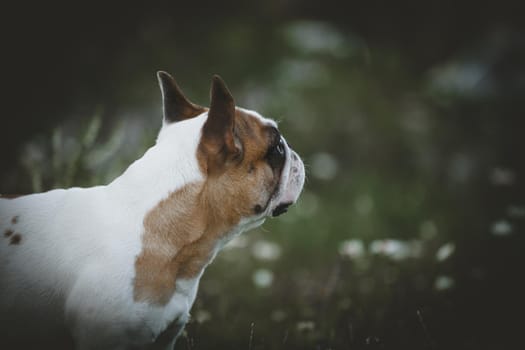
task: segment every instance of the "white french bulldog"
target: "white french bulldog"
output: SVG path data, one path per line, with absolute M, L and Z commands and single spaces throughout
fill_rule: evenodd
M 189 102 L 169 74 L 159 71 L 158 76 L 163 98 L 163 124 L 155 145 L 110 184 L 98 187 L 61 189 L 9 199 L 0 198 L 0 349 L 172 349 L 189 316 L 202 273 L 224 244 L 243 231 L 261 225 L 267 217 L 281 214 L 296 201 L 303 187 L 305 175 L 303 163 L 281 135 L 275 122 L 251 111 L 236 107 L 232 95 L 218 75 L 213 77 L 210 108 L 205 108 Z

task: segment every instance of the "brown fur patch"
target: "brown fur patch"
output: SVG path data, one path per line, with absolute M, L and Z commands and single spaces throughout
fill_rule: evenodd
M 9 245 L 16 245 L 20 244 L 22 238 L 20 234 L 16 233 L 11 237 Z
M 167 303 L 173 295 L 177 278 L 191 279 L 199 275 L 212 258 L 214 248 L 219 240 L 236 226 L 242 217 L 251 217 L 255 206 L 265 207 L 273 190 L 278 183 L 278 177 L 264 159 L 270 141 L 269 128 L 261 123 L 258 119 L 240 110 L 235 111 L 235 132 L 242 145 L 242 158 L 220 165 L 220 169 L 209 169 L 218 163 L 202 150 L 208 140 L 202 137 L 197 156 L 201 170 L 207 177 L 204 182 L 190 184 L 172 193 L 149 212 L 144 219 L 143 248 L 135 262 L 134 297 L 135 301 L 146 301 L 162 305 Z
M 10 237 L 14 232 L 11 230 L 9 229 L 5 231 L 4 234 L 5 237 Z
M 184 246 L 198 239 L 204 233 L 203 221 L 196 217 L 199 213 L 198 209 L 189 203 L 197 204 L 196 200 L 201 186 L 200 184 L 191 184 L 173 193 L 149 212 L 144 219 L 144 232 L 142 240 L 143 247 L 141 253 L 135 261 L 134 299 L 138 301 L 149 301 L 164 305 L 169 299 L 174 291 L 175 285 L 175 279 L 179 270 L 180 258 L 177 259 Z

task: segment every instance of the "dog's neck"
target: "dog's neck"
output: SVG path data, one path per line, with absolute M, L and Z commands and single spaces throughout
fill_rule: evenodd
M 142 157 L 134 162 L 117 178 L 106 187 L 109 192 L 116 201 L 127 210 L 143 217 L 149 211 L 173 192 L 178 190 L 188 183 L 194 183 L 204 181 L 196 158 L 196 154 L 202 126 L 207 116 L 203 115 L 181 123 L 175 128 L 167 126 L 163 127 L 155 145 L 146 151 Z

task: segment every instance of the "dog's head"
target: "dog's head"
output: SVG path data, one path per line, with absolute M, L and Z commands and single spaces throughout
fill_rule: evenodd
M 135 262 L 134 300 L 145 300 L 163 304 L 169 302 L 174 290 L 173 280 L 197 278 L 222 245 L 239 233 L 262 224 L 267 217 L 280 215 L 297 200 L 304 184 L 305 175 L 303 162 L 291 148 L 279 131 L 275 122 L 252 111 L 236 107 L 232 96 L 225 84 L 218 76 L 213 77 L 210 108 L 205 108 L 192 103 L 185 97 L 171 76 L 160 71 L 158 75 L 163 97 L 163 126 L 158 136 L 156 145 L 148 150 L 145 155 L 126 171 L 141 183 L 147 182 L 147 193 L 160 194 L 162 199 L 149 210 L 144 219 L 143 248 Z
M 186 134 L 198 129 L 198 135 L 187 135 L 194 139 L 198 139 L 195 155 L 202 176 L 205 182 L 206 199 L 228 215 L 254 222 L 261 221 L 268 216 L 276 216 L 286 212 L 287 208 L 297 200 L 304 184 L 305 175 L 303 162 L 281 134 L 275 122 L 260 115 L 256 112 L 237 107 L 230 92 L 221 78 L 214 75 L 211 88 L 211 102 L 209 108 L 198 106 L 187 99 L 171 76 L 164 72 L 159 72 L 158 76 L 163 98 L 164 121 L 157 143 L 161 143 L 166 139 L 180 138 L 180 130 L 184 124 L 194 122 L 196 127 L 187 129 Z

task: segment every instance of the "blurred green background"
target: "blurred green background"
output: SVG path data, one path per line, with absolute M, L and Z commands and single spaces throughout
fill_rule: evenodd
M 204 273 L 191 320 L 175 349 L 511 349 L 522 346 L 525 210 L 524 122 L 525 112 L 525 23 L 519 2 L 411 1 L 389 2 L 286 1 L 238 2 L 150 2 L 138 5 L 112 3 L 10 4 L 3 9 L 2 34 L 2 119 L 0 193 L 30 193 L 54 188 L 108 183 L 152 145 L 161 124 L 160 95 L 154 72 L 161 69 L 172 73 L 193 102 L 207 106 L 211 74 L 218 73 L 226 80 L 238 104 L 278 120 L 285 136 L 306 161 L 308 179 L 300 202 L 286 214 L 233 241 Z

